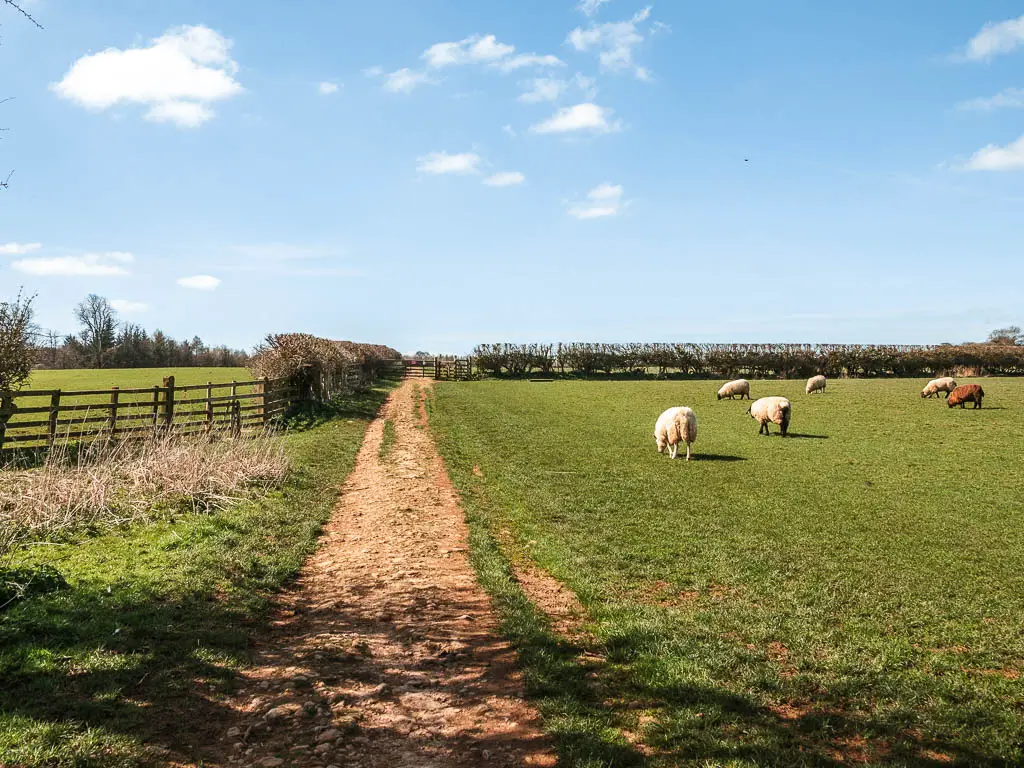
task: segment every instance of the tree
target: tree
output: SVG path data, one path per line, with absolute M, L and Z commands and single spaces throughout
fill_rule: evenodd
M 116 329 L 118 324 L 115 311 L 107 299 L 91 293 L 86 299 L 77 305 L 73 313 L 82 327 L 79 336 L 91 366 L 95 368 L 102 368 L 105 354 L 114 346 Z
M 27 380 L 31 372 L 34 354 L 33 341 L 36 331 L 33 321 L 33 310 L 32 303 L 35 296 L 25 297 L 20 292 L 12 302 L 0 302 L 0 392 L 18 390 Z
M 43 29 L 42 25 L 17 2 L 14 0 L 0 0 L 6 6 L 13 9 L 19 13 L 40 29 Z M 0 182 L 0 189 L 7 189 L 9 185 L 11 176 L 14 174 L 12 169 Z M 10 98 L 0 100 L 0 104 L 10 100 Z
M 994 330 L 988 336 L 987 343 L 996 345 L 1011 346 L 1024 345 L 1024 337 L 1019 326 L 1009 326 L 1007 327 Z

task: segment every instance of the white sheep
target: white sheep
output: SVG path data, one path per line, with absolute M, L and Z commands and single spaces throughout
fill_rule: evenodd
M 816 391 L 824 393 L 826 386 L 826 378 L 822 375 L 817 375 L 807 380 L 805 391 L 806 394 L 810 394 Z
M 760 423 L 759 434 L 769 435 L 768 422 L 775 423 L 780 427 L 782 437 L 786 437 L 791 417 L 791 403 L 786 397 L 764 397 L 753 403 L 747 411 L 750 416 Z
M 718 401 L 724 398 L 734 399 L 736 395 L 742 400 L 746 395 L 746 399 L 750 400 L 750 386 L 749 381 L 742 379 L 738 379 L 727 383 L 721 387 L 717 394 Z
M 945 392 L 947 398 L 952 391 L 957 387 L 957 382 L 951 377 L 943 377 L 930 381 L 924 388 L 921 393 L 921 398 L 929 398 L 933 396 L 937 396 L 939 392 Z
M 683 441 L 686 445 L 686 460 L 690 460 L 691 454 L 690 446 L 697 440 L 697 420 L 694 411 L 687 407 L 674 407 L 668 409 L 661 414 L 656 423 L 654 434 L 658 451 L 663 454 L 666 445 L 670 447 L 670 458 L 675 459 L 677 455 L 678 444 Z

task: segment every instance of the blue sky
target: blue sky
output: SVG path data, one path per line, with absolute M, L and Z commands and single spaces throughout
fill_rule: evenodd
M 269 332 L 296 330 L 438 352 L 464 352 L 480 341 L 589 340 L 923 343 L 979 339 L 998 324 L 1024 323 L 1024 3 L 990 1 L 653 3 L 618 0 L 376 0 L 372 3 L 163 0 L 29 0 L 24 6 L 46 27 L 42 32 L 0 5 L 0 96 L 15 97 L 1 106 L 0 168 L 15 171 L 0 199 L 0 298 L 24 288 L 38 294 L 39 321 L 47 327 L 72 330 L 71 307 L 89 291 L 117 300 L 123 318 L 182 337 L 249 347 Z

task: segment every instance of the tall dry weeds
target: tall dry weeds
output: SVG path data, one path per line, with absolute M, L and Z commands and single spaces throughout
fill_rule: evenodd
M 62 538 L 82 528 L 107 528 L 184 511 L 204 511 L 227 506 L 280 485 L 288 475 L 289 465 L 281 438 L 270 434 L 258 434 L 230 440 L 166 436 L 137 441 L 111 442 L 98 441 L 76 452 L 67 446 L 52 451 L 42 468 L 0 472 L 0 559 L 24 540 Z

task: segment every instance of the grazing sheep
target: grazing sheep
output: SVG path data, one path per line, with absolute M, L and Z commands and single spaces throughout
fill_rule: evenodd
M 826 378 L 822 375 L 817 375 L 807 380 L 805 391 L 806 394 L 810 394 L 816 391 L 824 393 L 826 386 Z
M 957 387 L 956 381 L 951 377 L 942 377 L 931 381 L 925 386 L 921 393 L 921 398 L 930 398 L 937 395 L 941 392 L 945 392 L 947 398 L 952 391 Z
M 727 383 L 721 387 L 717 394 L 718 401 L 724 398 L 734 399 L 736 395 L 742 400 L 746 395 L 746 399 L 750 400 L 750 386 L 749 381 L 742 379 L 738 379 Z
M 687 407 L 672 407 L 663 412 L 656 422 L 654 435 L 659 453 L 663 453 L 666 445 L 670 447 L 670 458 L 675 459 L 677 455 L 678 444 L 683 441 L 686 445 L 686 460 L 690 460 L 691 454 L 690 446 L 697 440 L 697 421 L 694 411 Z
M 976 384 L 967 384 L 956 387 L 949 395 L 947 399 L 948 407 L 952 408 L 957 405 L 964 409 L 966 402 L 974 402 L 974 409 L 981 409 L 984 395 L 982 387 Z
M 780 428 L 782 437 L 786 437 L 791 417 L 791 403 L 786 397 L 764 397 L 753 403 L 747 411 L 749 415 L 760 423 L 759 434 L 769 435 L 768 422 L 776 423 Z

